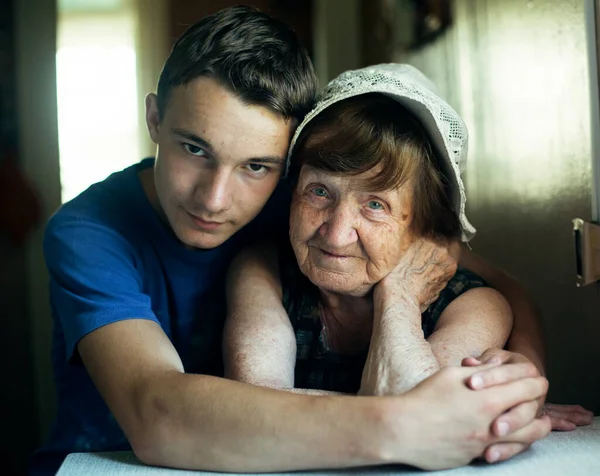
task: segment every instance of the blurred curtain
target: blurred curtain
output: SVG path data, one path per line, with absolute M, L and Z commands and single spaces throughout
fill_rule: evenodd
M 129 0 L 136 11 L 136 46 L 138 93 L 138 107 L 140 152 L 143 157 L 155 155 L 156 146 L 151 141 L 147 132 L 145 120 L 145 95 L 151 92 L 156 92 L 157 83 L 164 63 L 168 56 L 171 43 L 169 36 L 170 22 L 170 12 L 168 0 Z

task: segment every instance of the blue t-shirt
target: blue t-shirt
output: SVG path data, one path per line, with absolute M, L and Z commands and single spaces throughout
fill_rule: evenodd
M 270 237 L 287 235 L 287 219 L 289 211 L 289 188 L 282 182 L 261 213 L 254 221 L 222 245 L 212 250 L 194 250 L 186 248 L 153 209 L 138 178 L 138 171 L 153 166 L 154 159 L 147 159 L 94 185 L 59 210 L 50 220 L 45 232 L 44 253 L 50 276 L 50 297 L 54 324 L 52 358 L 58 397 L 58 412 L 47 443 L 31 457 L 31 475 L 54 474 L 67 454 L 73 452 L 130 450 L 130 446 L 119 426 L 93 384 L 77 353 L 77 343 L 83 336 L 104 325 L 131 318 L 144 318 L 158 323 L 175 346 L 183 362 L 186 372 L 222 375 L 221 339 L 224 316 L 224 278 L 231 259 L 242 246 L 268 232 Z

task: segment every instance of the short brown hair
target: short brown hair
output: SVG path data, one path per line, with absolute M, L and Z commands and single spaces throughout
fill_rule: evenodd
M 417 236 L 439 239 L 454 239 L 461 235 L 460 221 L 451 204 L 449 184 L 444 165 L 433 151 L 425 131 L 413 115 L 397 101 L 382 94 L 371 93 L 342 100 L 325 109 L 304 128 L 294 150 L 290 171 L 292 180 L 296 180 L 302 165 L 308 165 L 321 170 L 338 174 L 358 175 L 371 170 L 377 170 L 376 174 L 366 182 L 365 186 L 375 191 L 398 189 L 410 179 L 413 183 L 413 209 L 411 231 Z
M 284 23 L 254 8 L 246 6 L 236 6 L 221 10 L 204 18 L 190 27 L 176 42 L 159 78 L 157 93 L 157 102 L 160 119 L 164 116 L 170 93 L 175 87 L 187 85 L 198 77 L 206 76 L 213 78 L 247 104 L 267 107 L 285 117 L 300 121 L 313 105 L 318 86 L 315 71 L 307 52 L 294 32 Z

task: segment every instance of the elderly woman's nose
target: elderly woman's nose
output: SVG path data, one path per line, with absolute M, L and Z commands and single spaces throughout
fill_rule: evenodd
M 356 219 L 358 212 L 355 208 L 340 204 L 335 209 L 331 210 L 319 230 L 320 235 L 325 239 L 326 243 L 334 247 L 339 248 L 349 245 L 357 241 L 358 237 L 356 226 Z

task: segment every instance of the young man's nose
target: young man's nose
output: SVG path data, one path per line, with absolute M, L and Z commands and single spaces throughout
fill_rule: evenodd
M 230 175 L 226 170 L 216 169 L 209 172 L 201 184 L 198 185 L 196 192 L 196 201 L 208 212 L 214 214 L 228 210 L 231 206 L 232 200 L 232 193 L 230 181 Z

